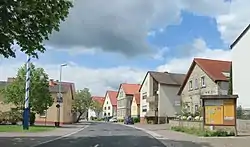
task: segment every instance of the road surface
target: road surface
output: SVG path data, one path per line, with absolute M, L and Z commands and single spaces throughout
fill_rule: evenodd
M 137 129 L 118 124 L 106 123 L 99 122 L 97 123 L 92 123 L 87 127 L 76 133 L 69 136 L 58 139 L 50 142 L 44 143 L 47 140 L 56 139 L 56 137 L 44 137 L 36 138 L 32 137 L 24 138 L 14 138 L 16 139 L 14 142 L 13 138 L 0 138 L 0 146 L 17 147 L 32 147 L 39 142 L 43 143 L 35 147 L 202 147 L 202 145 L 199 145 L 192 142 L 183 142 L 177 141 L 179 142 L 169 140 L 165 138 L 161 140 L 157 139 L 146 133 Z

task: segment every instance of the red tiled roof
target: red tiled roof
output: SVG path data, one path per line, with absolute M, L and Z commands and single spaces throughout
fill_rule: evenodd
M 134 93 L 134 98 L 136 102 L 137 105 L 141 104 L 140 103 L 140 93 L 136 93 L 135 95 Z
M 92 100 L 98 102 L 102 105 L 103 105 L 105 98 L 104 97 L 96 96 L 92 96 Z
M 232 62 L 230 61 L 214 60 L 210 59 L 194 58 L 194 59 L 190 67 L 183 83 L 181 86 L 179 91 L 178 94 L 180 94 L 185 86 L 196 64 L 197 65 L 212 79 L 212 80 L 216 82 L 217 81 L 228 81 L 228 78 L 222 73 L 225 72 L 229 72 L 231 67 Z
M 106 95 L 108 94 L 109 97 L 111 102 L 112 106 L 116 106 L 117 104 L 117 96 L 118 92 L 116 91 L 108 91 L 107 90 Z
M 124 90 L 125 94 L 130 95 L 135 95 L 133 94 L 138 93 L 141 85 L 139 84 L 130 84 L 125 83 L 121 84 L 122 89 Z

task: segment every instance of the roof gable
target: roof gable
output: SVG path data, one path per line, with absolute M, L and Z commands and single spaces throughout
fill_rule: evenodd
M 117 93 L 118 95 L 117 91 L 107 91 L 105 97 L 105 99 L 108 97 L 110 101 L 112 106 L 116 106 L 117 104 Z
M 215 82 L 220 81 L 228 81 L 228 80 L 227 76 L 222 73 L 225 72 L 229 72 L 231 67 L 231 62 L 229 61 L 216 60 L 206 59 L 198 58 L 194 58 L 194 59 L 191 65 L 183 82 L 179 90 L 178 95 L 180 95 L 188 80 L 191 74 L 192 73 L 195 66 L 196 65 L 198 65 L 207 75 L 208 76 Z
M 231 49 L 240 41 L 243 36 L 244 38 L 244 36 L 248 31 L 250 28 L 250 24 L 248 24 L 248 25 L 240 34 L 236 39 L 230 46 L 230 50 Z
M 122 88 L 122 89 L 126 95 L 135 95 L 133 94 L 138 93 L 141 86 L 140 84 L 130 84 L 124 83 L 120 85 L 119 92 L 121 88 Z

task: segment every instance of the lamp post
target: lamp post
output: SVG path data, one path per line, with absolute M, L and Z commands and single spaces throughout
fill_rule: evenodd
M 60 125 L 60 103 L 64 102 L 63 101 L 62 92 L 61 86 L 63 85 L 61 85 L 62 79 L 62 68 L 65 66 L 67 66 L 67 64 L 61 64 L 60 67 L 60 72 L 59 79 L 58 88 L 57 103 L 59 104 L 56 105 L 57 109 L 57 121 L 56 126 L 59 127 Z

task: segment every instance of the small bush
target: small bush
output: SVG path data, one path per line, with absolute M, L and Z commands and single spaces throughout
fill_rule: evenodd
M 136 117 L 134 118 L 133 119 L 134 123 L 139 123 L 140 121 L 141 120 L 137 117 Z
M 235 134 L 236 133 L 229 131 L 231 132 L 220 130 L 213 130 L 215 131 L 207 130 L 203 130 L 196 128 L 190 128 L 186 127 L 174 126 L 176 127 L 171 127 L 171 131 L 172 130 L 179 132 L 182 132 L 195 135 L 209 137 L 215 136 L 216 137 L 234 136 Z
M 29 122 L 30 120 L 30 124 L 32 127 L 35 123 L 35 119 L 36 117 L 34 112 L 30 112 L 30 118 Z
M 124 122 L 124 119 L 118 119 L 118 122 Z

